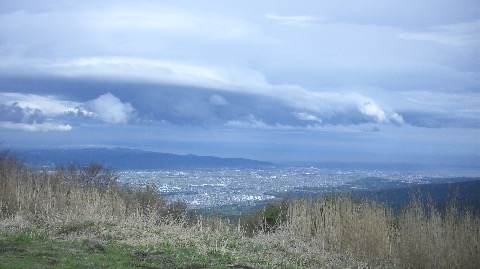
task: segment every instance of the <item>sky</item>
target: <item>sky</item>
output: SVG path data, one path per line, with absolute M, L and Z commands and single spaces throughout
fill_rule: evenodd
M 480 170 L 480 4 L 479 0 L 367 1 L 340 0 L 336 1 L 297 0 L 273 1 L 177 1 L 91 1 L 16 0 L 0 2 L 0 137 L 4 147 L 125 147 L 181 154 L 212 155 L 222 157 L 241 157 L 283 163 L 373 162 L 395 164 L 413 164 L 437 167 L 466 167 Z

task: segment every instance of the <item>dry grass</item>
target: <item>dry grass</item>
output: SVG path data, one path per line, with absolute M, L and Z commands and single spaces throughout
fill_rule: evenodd
M 416 201 L 403 211 L 398 218 L 398 224 L 397 235 L 395 238 L 395 249 L 397 257 L 404 263 L 416 268 L 480 268 L 480 219 L 479 215 L 467 210 L 460 212 L 458 206 L 454 203 L 449 204 L 444 212 L 439 211 L 431 202 L 426 208 L 420 202 Z
M 389 208 L 375 202 L 363 201 L 354 201 L 350 196 L 338 197 L 329 196 L 313 200 L 297 200 L 292 203 L 288 215 L 288 221 L 281 229 L 286 232 L 304 240 L 319 239 L 323 240 L 327 249 L 343 253 L 347 253 L 366 261 L 371 265 L 399 267 L 404 268 L 480 268 L 480 216 L 465 209 L 460 212 L 457 204 L 451 203 L 445 211 L 440 211 L 431 203 L 426 207 L 418 199 L 400 213 L 395 213 Z
M 50 171 L 36 172 L 24 167 L 16 158 L 4 153 L 0 155 L 0 231 L 8 232 L 33 227 L 46 231 L 53 237 L 65 240 L 82 238 L 104 240 L 111 238 L 131 246 L 147 246 L 154 249 L 166 244 L 174 247 L 195 249 L 200 254 L 226 255 L 237 264 L 248 264 L 252 268 L 370 268 L 374 267 L 407 268 L 480 268 L 480 215 L 461 209 L 454 202 L 441 212 L 431 204 L 425 208 L 418 200 L 398 214 L 376 202 L 354 201 L 350 196 L 338 197 L 330 196 L 317 199 L 302 199 L 280 204 L 278 210 L 273 206 L 266 207 L 259 215 L 260 223 L 230 223 L 224 220 L 203 218 L 189 213 L 183 203 L 170 204 L 157 195 L 154 188 L 131 189 L 118 185 L 115 173 L 102 169 L 99 165 L 81 166 L 71 166 Z
M 288 217 L 288 221 L 283 229 L 301 238 L 307 239 L 312 237 L 324 240 L 325 244 L 331 249 L 348 253 L 364 258 L 379 260 L 387 260 L 392 254 L 392 243 L 389 239 L 394 232 L 391 225 L 392 213 L 380 205 L 372 202 L 356 203 L 349 197 L 329 197 L 316 200 L 298 200 L 293 202 L 289 210 Z
M 81 221 L 120 222 L 132 220 L 153 224 L 163 222 L 178 222 L 187 220 L 188 215 L 185 204 L 179 203 L 173 203 L 169 204 L 157 194 L 155 189 L 151 187 L 136 189 L 127 188 L 118 184 L 116 174 L 95 164 L 86 166 L 70 165 L 66 168 L 60 167 L 53 171 L 35 172 L 22 166 L 16 158 L 3 154 L 0 158 L 0 218 L 7 218 L 20 215 L 39 226 L 57 227 L 68 223 Z

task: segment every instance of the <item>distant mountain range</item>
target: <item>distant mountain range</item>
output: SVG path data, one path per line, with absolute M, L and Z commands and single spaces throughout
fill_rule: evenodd
M 272 163 L 248 159 L 238 158 L 223 158 L 211 156 L 181 155 L 124 148 L 83 148 L 81 149 L 47 149 L 13 150 L 13 153 L 17 154 L 23 162 L 29 165 L 38 167 L 63 165 L 71 163 L 83 164 L 96 163 L 118 170 L 142 170 L 165 169 L 211 168 L 218 168 L 222 167 L 229 168 L 253 168 L 270 167 L 274 165 Z

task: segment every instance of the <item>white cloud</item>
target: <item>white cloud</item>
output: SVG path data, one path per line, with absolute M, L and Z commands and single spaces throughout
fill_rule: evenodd
M 229 105 L 229 102 L 223 97 L 219 95 L 215 94 L 214 94 L 209 97 L 209 103 L 216 106 L 224 106 Z
M 235 39 L 244 38 L 251 30 L 249 25 L 231 18 L 226 17 L 222 17 L 217 14 L 204 14 L 190 10 L 163 6 L 160 4 L 147 6 L 141 5 L 134 7 L 112 7 L 100 12 L 89 12 L 78 18 L 84 24 L 92 31 L 100 31 L 111 34 L 116 34 L 127 31 L 134 37 L 141 35 L 145 32 L 160 34 L 170 34 L 176 37 L 187 35 L 193 36 L 197 38 L 230 39 Z M 86 15 L 90 20 L 84 20 Z
M 87 102 L 86 105 L 95 115 L 99 119 L 107 123 L 112 123 L 116 124 L 121 123 L 126 123 L 133 119 L 135 114 L 135 110 L 130 103 L 124 103 L 118 98 L 110 93 L 106 93 L 93 100 Z
M 270 19 L 276 21 L 281 24 L 289 25 L 302 26 L 306 26 L 313 23 L 320 21 L 322 20 L 318 17 L 305 15 L 295 16 L 285 16 L 273 14 L 268 13 L 270 14 L 265 14 L 265 18 Z
M 81 108 L 82 103 L 60 100 L 53 96 L 44 96 L 33 94 L 12 93 L 6 92 L 0 92 L 0 111 L 5 114 L 0 116 L 0 128 L 28 131 L 34 132 L 39 131 L 68 131 L 72 130 L 72 125 L 57 122 L 57 118 L 64 116 L 69 113 L 75 114 L 80 113 L 88 116 L 88 112 Z
M 234 120 L 230 120 L 224 124 L 226 125 L 224 126 L 238 128 L 255 129 L 278 130 L 291 130 L 296 128 L 295 126 L 287 125 L 286 124 L 274 123 L 270 124 L 261 119 L 259 119 L 255 116 L 251 114 L 246 117 L 239 119 Z M 308 128 L 315 127 L 310 125 L 306 128 Z
M 320 123 L 323 121 L 316 116 L 305 112 L 296 112 L 292 114 L 298 119 L 304 121 L 316 121 Z
M 28 5 L 13 12 L 0 14 L 0 36 L 4 41 L 0 50 L 0 55 L 16 55 L 34 59 L 45 58 L 84 57 L 102 55 L 140 55 L 149 57 L 160 52 L 169 47 L 174 46 L 173 50 L 177 50 L 179 44 L 190 46 L 191 40 L 206 42 L 224 41 L 226 42 L 242 40 L 249 36 L 253 29 L 249 22 L 229 16 L 223 16 L 216 13 L 169 6 L 159 3 L 150 4 L 137 2 L 135 6 L 117 3 L 104 6 L 100 5 L 82 4 L 80 8 L 68 8 L 63 10 L 55 4 L 44 7 L 42 11 L 28 12 Z
M 122 1 L 103 3 L 89 1 L 66 5 L 54 5 L 48 2 L 36 3 L 34 8 L 25 1 L 0 14 L 0 74 L 27 74 L 63 76 L 70 78 L 99 78 L 104 80 L 183 85 L 237 92 L 281 101 L 286 116 L 300 121 L 317 120 L 325 124 L 342 116 L 344 123 L 367 121 L 402 124 L 405 100 L 381 98 L 348 85 L 366 85 L 381 88 L 383 92 L 423 89 L 439 91 L 470 89 L 478 88 L 478 63 L 476 54 L 453 47 L 433 46 L 426 42 L 410 42 L 414 40 L 453 45 L 478 44 L 479 20 L 473 21 L 449 11 L 458 9 L 461 5 L 437 5 L 432 2 L 394 4 L 396 8 L 391 10 L 391 3 L 372 6 L 354 3 L 325 3 L 314 1 L 293 7 L 288 3 L 265 4 L 237 3 L 206 5 L 194 3 L 140 1 L 134 8 Z M 23 108 L 39 109 L 48 119 L 69 112 L 92 116 L 109 123 L 124 123 L 131 120 L 134 108 L 128 103 L 116 102 L 125 105 L 115 113 L 102 113 L 105 109 L 87 111 L 82 103 L 62 101 L 50 96 L 24 96 L 16 102 Z M 176 118 L 198 114 L 198 109 L 208 117 L 214 115 L 211 109 L 184 102 L 176 112 Z M 237 101 L 228 94 L 228 101 L 220 94 L 206 97 L 210 105 L 234 105 Z M 394 10 L 411 10 L 415 15 L 427 7 L 436 11 L 414 19 Z M 270 124 L 275 120 L 262 112 L 261 118 Z M 445 99 L 441 107 L 448 108 L 451 100 Z M 351 91 L 336 91 L 341 87 L 353 87 Z M 277 27 L 282 26 L 312 26 L 308 27 Z M 345 9 L 345 4 L 356 8 Z M 143 112 L 140 102 L 137 109 Z
M 404 104 L 398 109 L 403 109 L 407 111 L 411 111 L 417 113 L 421 112 L 431 114 L 447 114 L 451 116 L 457 115 L 459 121 L 462 119 L 480 119 L 480 93 L 476 92 L 465 93 L 459 92 L 446 93 L 422 91 L 407 91 L 400 93 L 404 100 Z
M 78 102 L 67 101 L 61 100 L 53 96 L 43 96 L 35 94 L 28 94 L 5 92 L 0 92 L 0 104 L 10 105 L 10 106 L 15 104 L 23 109 L 37 109 L 42 112 L 45 116 L 49 117 L 53 117 L 65 114 L 65 113 L 72 112 L 76 113 L 79 112 L 79 108 L 82 104 Z
M 246 118 L 248 119 L 240 120 L 232 120 L 227 122 L 226 126 L 232 127 L 249 128 L 268 128 L 269 126 L 264 122 L 260 119 L 257 119 L 255 116 L 251 115 L 250 115 Z
M 359 111 L 363 114 L 374 118 L 378 121 L 376 122 L 385 122 L 386 118 L 385 112 L 376 105 L 371 102 L 365 102 L 359 105 Z
M 4 122 L 0 122 L 0 128 L 9 129 L 28 131 L 34 132 L 39 131 L 44 131 L 42 132 L 51 131 L 68 131 L 72 130 L 72 127 L 68 124 L 56 124 L 48 122 L 42 123 L 34 123 L 30 124 L 22 123 L 17 123 L 6 121 L 2 121 Z
M 403 117 L 397 113 L 392 113 L 390 116 L 391 121 L 396 124 L 401 125 L 403 125 L 405 123 Z
M 350 96 L 352 96 L 357 103 L 358 110 L 363 114 L 374 119 L 378 123 L 392 123 L 398 125 L 403 125 L 404 121 L 402 116 L 395 112 L 392 112 L 384 108 L 383 108 L 371 99 L 358 94 L 354 94 Z
M 346 92 L 341 92 L 346 90 L 345 89 L 334 91 L 334 89 L 329 89 L 325 91 L 314 92 L 303 89 L 297 86 L 279 86 L 273 91 L 269 93 L 270 96 L 282 100 L 286 105 L 299 110 L 303 110 L 303 113 L 293 113 L 296 118 L 302 120 L 312 120 L 316 119 L 320 122 L 328 124 L 328 117 L 334 123 L 338 121 L 344 123 L 355 123 L 356 119 L 362 115 L 378 123 L 386 123 L 403 124 L 403 120 L 401 116 L 388 107 L 383 107 L 368 96 L 365 96 L 357 92 L 352 93 Z
M 44 66 L 45 70 L 55 74 L 67 76 L 108 77 L 120 80 L 135 80 L 190 85 L 198 85 L 214 87 L 224 86 L 231 83 L 226 77 L 222 69 L 218 68 L 175 61 L 159 60 L 153 60 L 141 58 L 123 57 L 93 57 L 89 58 L 79 58 L 64 62 L 55 63 Z
M 471 22 L 447 25 L 444 25 L 433 27 L 427 31 L 417 31 L 405 32 L 398 34 L 398 37 L 404 39 L 409 40 L 413 40 L 430 42 L 453 46 L 467 46 L 474 45 L 478 46 L 480 43 L 480 20 Z
M 0 106 L 2 113 L 6 113 L 0 120 L 3 119 L 1 127 L 3 128 L 32 131 L 68 131 L 73 128 L 68 124 L 57 123 L 58 119 L 79 120 L 79 118 L 71 118 L 72 115 L 90 118 L 95 118 L 108 123 L 127 123 L 135 117 L 136 111 L 130 103 L 124 103 L 118 98 L 110 93 L 102 95 L 95 99 L 85 103 L 61 100 L 53 96 L 45 96 L 33 94 L 11 93 L 4 93 L 0 92 Z

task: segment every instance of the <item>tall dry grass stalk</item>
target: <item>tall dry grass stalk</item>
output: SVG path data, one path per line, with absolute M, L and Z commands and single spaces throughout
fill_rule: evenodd
M 419 200 L 416 200 L 399 215 L 397 220 L 398 224 L 397 235 L 395 238 L 395 244 L 396 256 L 405 263 L 417 268 L 480 268 L 480 216 L 468 210 L 459 211 L 458 205 L 454 202 L 450 203 L 444 211 L 439 211 L 431 201 L 427 207 L 423 206 Z
M 400 213 L 395 213 L 389 208 L 377 203 L 369 201 L 354 201 L 351 196 L 338 197 L 330 196 L 316 199 L 306 199 L 293 201 L 289 209 L 287 221 L 282 227 L 282 231 L 287 232 L 305 240 L 320 239 L 324 241 L 327 249 L 348 253 L 360 258 L 367 260 L 372 264 L 382 264 L 389 263 L 393 266 L 404 268 L 480 268 L 480 216 L 467 210 L 460 211 L 456 203 L 451 203 L 444 212 L 439 211 L 431 202 L 427 207 L 417 200 Z
M 58 168 L 53 171 L 36 172 L 22 166 L 16 158 L 0 153 L 0 219 L 11 218 L 19 215 L 40 226 L 52 227 L 71 222 L 80 221 L 113 222 L 132 221 L 154 224 L 170 222 L 170 223 L 186 221 L 190 217 L 187 213 L 186 206 L 181 203 L 174 203 L 168 204 L 165 200 L 158 196 L 155 189 L 150 187 L 139 189 L 126 188 L 117 183 L 116 174 L 97 165 L 79 166 L 71 165 L 66 168 Z
M 363 258 L 378 259 L 384 260 L 392 256 L 392 242 L 389 237 L 393 234 L 391 222 L 392 216 L 392 212 L 378 204 L 373 202 L 368 202 L 362 203 L 356 202 L 350 197 L 335 197 L 331 196 L 326 198 L 321 198 L 316 200 L 306 199 L 293 201 L 289 209 L 287 222 L 283 229 L 293 234 L 306 240 L 310 238 L 322 239 L 327 247 L 337 251 L 342 251 L 350 253 Z

